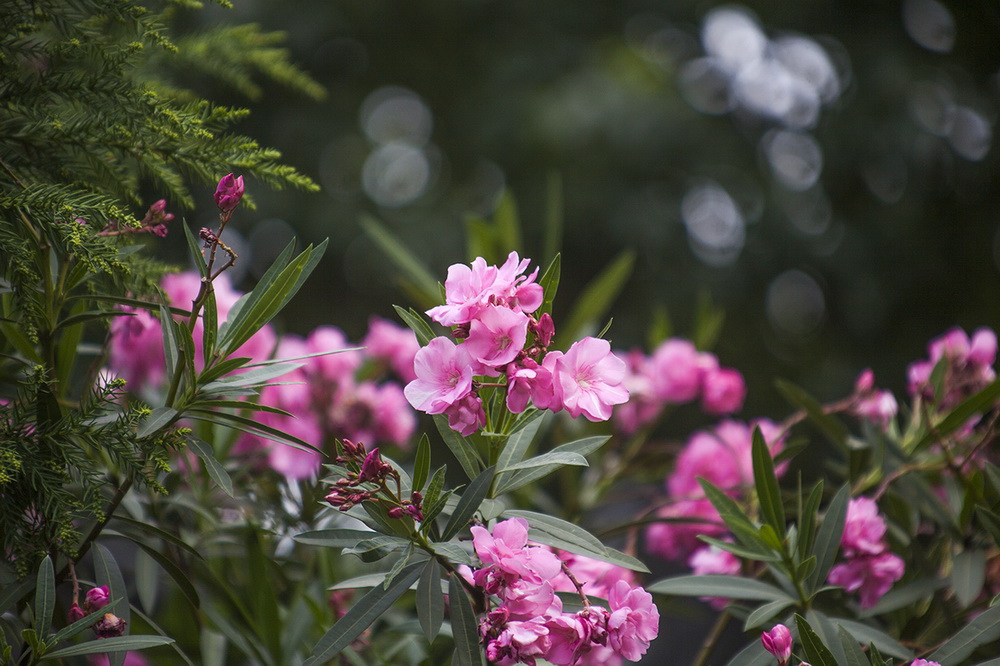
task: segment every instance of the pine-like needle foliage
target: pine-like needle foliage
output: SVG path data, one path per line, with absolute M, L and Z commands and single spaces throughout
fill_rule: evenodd
M 0 555 L 24 573 L 46 552 L 72 555 L 82 542 L 75 524 L 99 524 L 116 488 L 144 485 L 158 490 L 157 476 L 164 468 L 170 437 L 136 434 L 148 408 L 119 406 L 120 386 L 112 384 L 92 392 L 101 349 L 94 349 L 111 317 L 123 315 L 113 307 L 136 295 L 153 293 L 163 267 L 145 256 L 135 239 L 147 232 L 163 233 L 164 210 L 141 200 L 141 192 L 156 192 L 173 210 L 194 207 L 189 184 L 215 181 L 231 171 L 276 187 L 316 188 L 314 182 L 279 161 L 279 153 L 229 130 L 247 111 L 216 105 L 169 83 L 171 71 L 196 68 L 251 96 L 260 94 L 254 76 L 269 77 L 315 98 L 323 94 L 319 86 L 291 64 L 277 34 L 261 32 L 256 26 L 223 27 L 213 32 L 172 38 L 169 28 L 174 11 L 200 5 L 192 0 L 151 7 L 134 0 L 3 0 L 0 4 L 0 536 Z

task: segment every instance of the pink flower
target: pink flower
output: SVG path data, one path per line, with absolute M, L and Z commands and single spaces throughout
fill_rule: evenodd
M 658 400 L 669 403 L 683 403 L 696 399 L 701 391 L 704 361 L 692 342 L 679 339 L 668 339 L 655 350 L 651 359 L 650 377 L 652 382 L 652 394 Z
M 444 337 L 437 337 L 417 352 L 414 364 L 416 379 L 406 385 L 404 394 L 410 404 L 416 409 L 431 414 L 442 414 L 449 408 L 470 395 L 472 388 L 472 359 L 464 345 L 456 345 Z
M 107 585 L 102 586 L 93 588 L 87 591 L 85 598 L 84 609 L 86 615 L 96 610 L 106 607 L 110 600 L 109 589 Z
M 527 545 L 528 522 L 521 518 L 512 518 L 496 524 L 491 532 L 482 526 L 472 526 L 473 545 L 477 555 L 485 566 L 474 573 L 476 583 L 491 593 L 496 593 L 497 589 L 505 588 L 520 580 L 535 584 L 554 578 L 561 570 L 561 563 L 552 552 L 545 548 Z
M 762 643 L 765 649 L 776 657 L 779 664 L 783 665 L 787 663 L 791 655 L 792 647 L 792 637 L 788 628 L 782 624 L 778 624 L 773 627 L 770 632 L 763 632 L 761 638 Z
M 219 182 L 214 197 L 218 208 L 224 213 L 229 213 L 235 209 L 244 195 L 245 188 L 242 176 L 236 177 L 231 173 L 222 178 Z
M 658 635 L 659 614 L 650 594 L 640 587 L 631 587 L 623 581 L 619 581 L 611 590 L 608 598 L 610 614 L 607 623 L 609 645 L 620 655 L 631 661 L 637 661 L 647 650 L 650 642 Z
M 940 662 L 926 660 L 922 658 L 918 658 L 911 662 L 909 666 L 941 666 Z
M 556 615 L 547 617 L 545 624 L 549 631 L 550 647 L 544 659 L 557 666 L 574 666 L 579 663 L 581 656 L 589 651 L 591 646 L 591 635 L 590 624 L 584 621 L 579 614 L 560 613 Z
M 875 555 L 884 551 L 886 547 L 883 540 L 887 527 L 885 521 L 879 514 L 877 503 L 871 499 L 863 497 L 859 497 L 849 500 L 841 543 L 844 553 L 848 557 L 855 557 L 861 555 Z
M 469 394 L 454 404 L 448 407 L 444 412 L 448 419 L 449 427 L 463 436 L 471 435 L 486 424 L 486 418 L 481 398 L 474 394 Z
M 76 602 L 74 602 L 67 613 L 67 621 L 72 624 L 78 621 L 83 618 L 86 614 L 79 606 Z
M 738 575 L 741 571 L 741 564 L 739 559 L 731 553 L 713 545 L 704 547 L 697 550 L 689 557 L 688 564 L 691 568 L 694 575 L 722 574 L 727 575 Z M 728 599 L 716 597 L 702 597 L 702 601 L 706 601 L 714 608 L 720 610 L 728 603 Z
M 132 314 L 115 317 L 110 325 L 108 347 L 108 367 L 118 376 L 126 380 L 128 390 L 134 393 L 142 393 L 147 390 L 156 388 L 164 381 L 165 367 L 162 331 L 158 318 L 145 309 L 136 309 L 122 305 L 121 310 Z
M 624 581 L 630 585 L 634 585 L 635 579 L 633 572 L 622 567 L 584 556 L 563 551 L 557 551 L 556 555 L 565 564 L 576 579 L 583 585 L 583 589 L 586 594 L 606 599 L 612 588 L 620 581 Z M 565 573 L 560 572 L 552 581 L 553 586 L 557 591 L 568 592 L 576 592 L 576 587 Z
M 305 353 L 314 354 L 329 352 L 338 352 L 329 353 L 309 359 L 310 367 L 325 381 L 335 385 L 353 381 L 355 372 L 360 368 L 364 360 L 362 355 L 359 351 L 336 351 L 350 349 L 355 346 L 350 344 L 345 335 L 340 329 L 332 326 L 319 326 L 311 332 L 306 341 Z
M 534 664 L 536 658 L 544 658 L 550 649 L 549 630 L 541 618 L 524 621 L 509 621 L 498 637 L 487 644 L 486 651 L 487 658 L 491 663 L 506 664 L 526 663 Z
M 995 333 L 989 329 L 983 328 L 976 331 L 971 341 L 963 330 L 955 327 L 928 344 L 929 359 L 913 363 L 908 367 L 909 389 L 911 395 L 919 395 L 928 401 L 935 401 L 935 390 L 930 384 L 930 375 L 935 366 L 944 358 L 946 368 L 943 378 L 943 396 L 940 407 L 945 408 L 952 406 L 982 388 L 996 377 L 993 365 L 996 359 L 997 342 Z
M 495 369 L 512 362 L 525 345 L 529 320 L 528 316 L 505 307 L 490 305 L 482 309 L 470 325 L 469 335 L 464 344 L 472 357 L 483 366 L 483 374 L 496 374 Z
M 398 326 L 386 320 L 373 316 L 369 321 L 368 332 L 362 342 L 370 356 L 386 362 L 399 377 L 406 383 L 416 378 L 413 369 L 414 357 L 420 346 L 413 332 L 409 329 Z
M 739 371 L 729 368 L 719 368 L 706 372 L 703 379 L 702 398 L 702 407 L 706 413 L 716 415 L 727 414 L 737 411 L 742 407 L 746 394 L 747 389 L 742 375 Z
M 613 406 L 628 401 L 629 394 L 622 384 L 625 374 L 625 363 L 611 352 L 609 342 L 601 339 L 588 337 L 574 343 L 565 354 L 557 358 L 553 375 L 554 394 L 560 405 L 575 418 L 582 414 L 590 421 L 604 421 L 610 418 Z M 549 354 L 543 361 L 543 365 L 548 366 Z
M 550 609 L 560 613 L 562 607 L 561 601 L 555 594 L 553 587 L 547 580 L 536 584 L 521 580 L 516 580 L 501 591 L 503 605 L 508 611 L 512 619 L 530 619 L 549 614 Z
M 635 349 L 623 354 L 619 352 L 626 362 L 626 373 L 623 383 L 630 396 L 628 402 L 616 407 L 614 414 L 615 425 L 619 431 L 627 435 L 634 433 L 641 427 L 654 422 L 661 412 L 663 404 L 652 395 L 651 361 L 640 350 Z
M 534 282 L 538 270 L 529 276 L 521 275 L 530 263 L 529 259 L 519 260 L 517 252 L 511 252 L 503 267 L 487 266 L 485 259 L 478 257 L 469 266 L 458 264 L 450 266 L 445 284 L 446 304 L 428 310 L 427 314 L 434 320 L 446 326 L 460 325 L 471 322 L 487 304 L 492 303 L 504 306 L 517 312 L 532 313 L 541 305 L 543 296 L 541 287 Z
M 647 527 L 645 534 L 646 551 L 666 559 L 676 559 L 686 556 L 703 543 L 698 539 L 698 535 L 718 536 L 726 533 L 726 529 L 714 507 L 708 499 L 697 499 L 677 501 L 662 508 L 656 514 L 658 518 L 675 519 L 676 523 L 667 521 L 654 523 Z M 705 522 L 696 522 L 700 518 Z
M 859 592 L 861 608 L 870 608 L 876 605 L 878 601 L 904 574 L 905 564 L 901 558 L 889 551 L 878 555 L 854 557 L 833 567 L 826 580 L 833 585 L 841 586 L 848 592 Z

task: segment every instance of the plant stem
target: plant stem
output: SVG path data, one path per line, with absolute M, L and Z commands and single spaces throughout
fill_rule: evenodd
M 722 611 L 718 617 L 710 632 L 703 642 L 692 666 L 704 666 L 708 663 L 708 659 L 729 622 L 730 616 L 727 611 Z

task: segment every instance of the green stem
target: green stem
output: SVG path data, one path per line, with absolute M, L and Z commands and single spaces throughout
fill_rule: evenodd
M 720 639 L 729 621 L 730 617 L 727 611 L 723 611 L 719 615 L 709 634 L 703 642 L 692 666 L 705 666 L 708 662 L 709 657 Z

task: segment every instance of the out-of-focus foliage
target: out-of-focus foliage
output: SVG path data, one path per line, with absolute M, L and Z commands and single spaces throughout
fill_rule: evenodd
M 389 303 L 397 292 L 379 252 L 352 221 L 362 212 L 377 214 L 437 271 L 462 257 L 459 233 L 468 210 L 489 214 L 504 186 L 516 192 L 527 227 L 526 250 L 541 258 L 549 173 L 561 175 L 566 230 L 564 289 L 573 292 L 625 247 L 637 251 L 634 275 L 618 308 L 612 335 L 618 346 L 642 343 L 654 303 L 667 305 L 678 331 L 690 332 L 694 296 L 707 289 L 728 315 L 720 355 L 747 373 L 754 410 L 777 410 L 781 400 L 769 385 L 774 372 L 801 382 L 823 397 L 847 390 L 856 368 L 877 358 L 876 374 L 901 378 L 904 363 L 930 336 L 952 324 L 996 326 L 998 165 L 994 142 L 1000 14 L 994 2 L 917 0 L 847 4 L 834 0 L 755 4 L 749 9 L 717 2 L 487 2 L 346 0 L 341 2 L 238 3 L 232 18 L 289 32 L 294 54 L 331 93 L 323 105 L 271 96 L 256 109 L 252 129 L 319 180 L 322 197 L 280 199 L 265 210 L 282 210 L 282 222 L 263 218 L 246 235 L 263 256 L 273 236 L 295 229 L 315 239 L 331 234 L 334 247 L 310 296 L 336 293 L 341 324 L 361 332 L 370 302 Z M 812 82 L 820 103 L 788 96 L 789 71 Z M 322 307 L 298 313 L 303 330 L 326 316 Z M 717 11 L 724 6 L 743 14 L 743 19 Z

